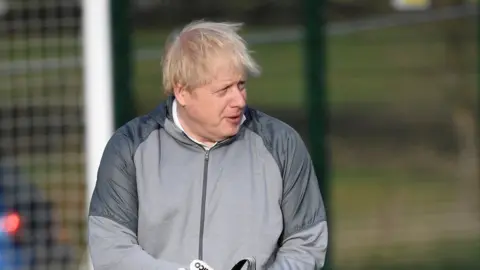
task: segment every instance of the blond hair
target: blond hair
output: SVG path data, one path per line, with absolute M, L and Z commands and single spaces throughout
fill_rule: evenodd
M 178 34 L 172 34 L 165 46 L 164 54 L 162 59 L 163 85 L 166 94 L 172 94 L 174 87 L 179 85 L 189 90 L 209 83 L 214 79 L 215 67 L 212 62 L 216 59 L 227 60 L 229 64 L 244 75 L 256 76 L 260 75 L 260 68 L 249 53 L 245 40 L 238 33 L 242 25 L 241 23 L 218 22 L 201 21 L 192 22 L 184 27 Z

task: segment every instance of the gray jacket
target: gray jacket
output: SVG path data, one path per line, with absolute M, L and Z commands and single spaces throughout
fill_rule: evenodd
M 327 242 L 327 229 L 325 212 L 317 180 L 310 157 L 301 138 L 291 127 L 272 117 L 251 108 L 244 109 L 246 119 L 237 135 L 216 145 L 207 151 L 192 141 L 173 123 L 171 111 L 173 98 L 172 97 L 149 114 L 132 120 L 115 132 L 105 149 L 98 172 L 98 178 L 91 202 L 89 216 L 89 246 L 94 269 L 137 270 L 174 270 L 188 266 L 193 259 L 202 259 L 216 270 L 230 269 L 236 262 L 246 257 L 255 257 L 259 269 L 319 269 L 324 264 Z

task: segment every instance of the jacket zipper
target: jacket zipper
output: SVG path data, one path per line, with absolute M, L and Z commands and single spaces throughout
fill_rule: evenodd
M 205 152 L 204 164 L 203 181 L 202 193 L 201 212 L 200 222 L 199 237 L 199 243 L 198 256 L 199 260 L 203 260 L 203 239 L 204 229 L 205 217 L 206 197 L 207 185 L 208 167 L 209 155 L 210 149 Z

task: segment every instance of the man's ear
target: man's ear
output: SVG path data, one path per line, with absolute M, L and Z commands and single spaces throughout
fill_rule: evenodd
M 176 85 L 173 90 L 173 91 L 175 98 L 180 106 L 182 106 L 182 107 L 186 105 L 188 99 L 187 94 L 188 96 L 188 92 L 184 87 L 180 85 Z

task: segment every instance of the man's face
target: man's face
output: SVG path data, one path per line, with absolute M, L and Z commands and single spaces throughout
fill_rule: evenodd
M 236 134 L 239 130 L 243 114 L 243 110 L 246 105 L 246 95 L 245 80 L 242 73 L 227 66 L 221 67 L 217 69 L 214 80 L 208 84 L 190 91 L 184 91 L 183 97 L 185 111 L 189 119 L 195 126 L 195 132 L 200 133 L 196 135 L 215 141 L 220 141 Z

